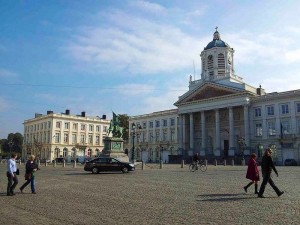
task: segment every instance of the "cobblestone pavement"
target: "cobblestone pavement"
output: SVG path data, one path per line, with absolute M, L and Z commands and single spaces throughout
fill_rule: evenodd
M 55 168 L 51 166 L 46 167 L 42 166 L 36 177 L 37 195 L 31 194 L 29 185 L 25 190 L 25 194 L 19 194 L 19 188 L 24 181 L 24 165 L 19 166 L 21 170 L 17 195 L 13 196 L 6 196 L 6 190 L 7 180 L 5 176 L 5 165 L 0 164 L 0 225 L 7 225 L 42 225 L 49 224 L 53 225 L 68 224 L 103 224 L 108 225 L 131 224 L 260 224 L 299 224 L 300 218 L 300 167 L 278 167 L 279 177 L 274 177 L 274 181 L 279 188 L 286 192 L 279 199 L 268 184 L 265 193 L 266 199 L 259 199 L 253 194 L 254 186 L 250 187 L 248 193 L 244 193 L 243 186 L 249 182 L 245 178 L 246 166 L 208 166 L 207 172 L 188 172 L 188 165 L 183 168 L 179 165 L 165 165 L 162 170 L 156 164 L 147 165 L 143 171 L 139 165 L 136 170 L 127 174 L 117 173 L 105 173 L 96 175 L 83 171 L 83 167 L 79 166 L 75 169 L 70 165 L 64 168 L 59 164 Z

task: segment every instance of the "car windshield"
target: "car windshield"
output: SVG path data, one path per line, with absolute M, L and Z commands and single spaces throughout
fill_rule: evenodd
M 118 163 L 119 161 L 113 158 L 111 158 L 111 162 L 114 163 Z

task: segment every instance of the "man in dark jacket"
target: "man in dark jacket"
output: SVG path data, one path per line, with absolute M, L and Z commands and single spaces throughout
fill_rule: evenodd
M 278 197 L 281 196 L 284 192 L 279 190 L 278 188 L 274 183 L 271 177 L 271 173 L 273 169 L 278 178 L 278 173 L 275 167 L 271 156 L 272 155 L 272 151 L 270 148 L 266 149 L 266 150 L 262 159 L 261 168 L 263 179 L 258 195 L 259 198 L 264 198 L 263 194 L 265 189 L 266 184 L 269 183 L 274 190 L 278 196 Z

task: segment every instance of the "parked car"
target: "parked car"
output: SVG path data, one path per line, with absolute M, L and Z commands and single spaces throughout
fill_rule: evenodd
M 297 166 L 297 163 L 295 159 L 286 159 L 284 165 L 287 166 Z
M 66 159 L 63 157 L 59 157 L 54 160 L 58 163 L 64 163 L 62 162 Z
M 96 158 L 86 162 L 84 168 L 85 171 L 90 171 L 94 174 L 96 174 L 100 172 L 109 171 L 121 171 L 124 173 L 128 173 L 129 171 L 133 171 L 136 169 L 135 168 L 134 164 L 126 162 L 122 162 L 114 158 L 108 157 L 98 157 Z

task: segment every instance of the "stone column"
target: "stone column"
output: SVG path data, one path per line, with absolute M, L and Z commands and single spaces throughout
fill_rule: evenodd
M 215 112 L 215 120 L 216 122 L 215 127 L 216 125 L 215 130 L 216 128 L 215 133 L 216 138 L 215 153 L 214 151 L 215 156 L 220 156 L 221 145 L 220 140 L 220 120 L 219 109 L 216 109 Z
M 190 138 L 189 143 L 190 141 L 189 145 L 190 151 L 190 155 L 192 155 L 194 150 L 194 126 L 193 113 L 191 113 L 189 114 L 190 120 L 189 128 L 190 132 Z
M 244 129 L 245 135 L 245 143 L 246 147 L 244 151 L 245 156 L 246 155 L 250 155 L 250 136 L 249 119 L 249 110 L 248 105 L 244 105 L 244 127 L 245 131 Z
M 262 139 L 267 139 L 268 137 L 268 130 L 266 117 L 265 106 L 262 106 L 261 110 L 262 124 Z
M 229 156 L 234 156 L 235 152 L 234 134 L 234 122 L 233 111 L 232 107 L 229 107 L 229 140 L 230 138 L 229 143 L 229 153 L 228 151 Z
M 201 147 L 200 154 L 201 156 L 205 156 L 206 144 L 206 138 L 205 123 L 205 112 L 203 111 L 201 111 L 201 139 L 202 139 L 201 143 Z
M 179 115 L 179 119 L 178 123 L 179 121 L 178 128 L 179 126 L 178 132 L 178 136 L 179 148 L 182 149 L 183 149 L 183 115 L 181 114 Z
M 183 115 L 182 120 L 182 138 L 183 146 L 183 150 L 185 150 L 186 146 L 186 133 L 185 130 L 186 132 L 185 128 L 186 124 L 186 120 L 185 115 Z M 184 152 L 183 153 L 184 155 Z

